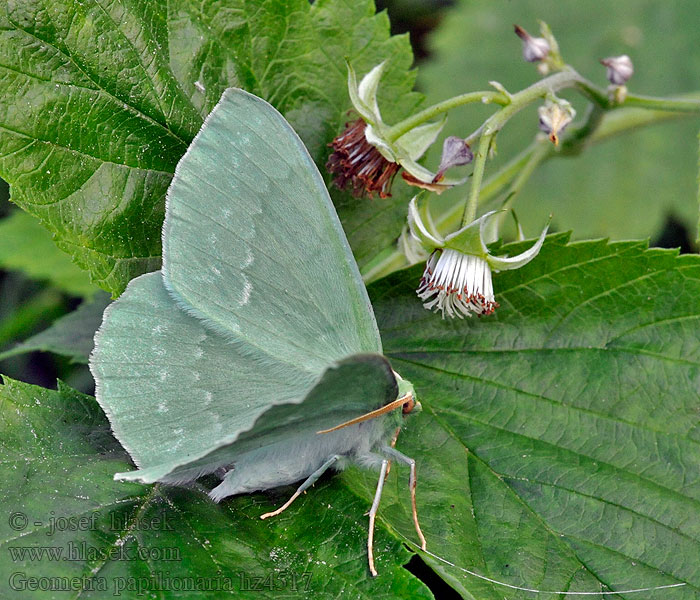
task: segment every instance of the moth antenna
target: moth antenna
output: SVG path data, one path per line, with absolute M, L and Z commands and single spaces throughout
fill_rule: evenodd
M 433 558 L 447 565 L 457 569 L 469 575 L 496 585 L 506 587 L 510 589 L 529 592 L 533 593 L 568 596 L 592 596 L 628 594 L 644 592 L 681 587 L 687 585 L 685 582 L 665 585 L 624 590 L 587 592 L 541 590 L 518 586 L 493 579 L 457 565 L 429 551 L 425 550 L 423 552 Z M 418 547 L 410 539 L 400 534 L 408 544 Z
M 407 403 L 412 402 L 413 398 L 412 394 L 410 392 L 405 395 L 377 409 L 328 429 L 317 431 L 316 434 L 325 434 L 365 421 L 378 417 L 391 411 Z

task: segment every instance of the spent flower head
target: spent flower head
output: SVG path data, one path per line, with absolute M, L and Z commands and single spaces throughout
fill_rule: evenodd
M 559 135 L 571 122 L 577 113 L 568 101 L 550 95 L 546 99 L 544 105 L 540 106 L 538 110 L 540 129 L 546 133 L 550 141 L 556 145 L 559 143 Z
M 445 119 L 416 126 L 393 140 L 390 132 L 390 127 L 384 123 L 377 102 L 377 92 L 386 61 L 376 66 L 365 75 L 358 85 L 354 69 L 348 63 L 348 89 L 351 102 L 360 119 L 346 125 L 346 129 L 331 144 L 334 150 L 328 160 L 327 167 L 335 176 L 334 183 L 342 189 L 350 185 L 355 195 L 379 193 L 380 197 L 389 197 L 392 180 L 399 169 L 404 168 L 403 177 L 409 184 L 439 192 L 465 181 L 444 178 L 444 173 L 433 173 L 416 162 L 434 142 L 445 124 Z
M 416 196 L 409 204 L 408 222 L 411 233 L 424 249 L 432 252 L 428 260 L 417 291 L 426 309 L 440 311 L 443 317 L 459 317 L 491 314 L 497 307 L 492 282 L 492 271 L 516 269 L 530 262 L 538 253 L 544 241 L 548 227 L 545 228 L 534 245 L 526 251 L 514 257 L 491 256 L 484 241 L 484 235 L 488 220 L 498 211 L 489 212 L 456 232 L 444 237 L 437 232 L 425 207 L 419 207 Z
M 372 145 L 367 141 L 365 133 L 367 125 L 361 118 L 351 123 L 346 123 L 346 129 L 330 143 L 334 150 L 330 156 L 326 165 L 329 171 L 335 174 L 334 183 L 339 189 L 345 189 L 350 185 L 353 195 L 360 196 L 366 194 L 372 197 L 376 191 L 382 199 L 391 196 L 390 191 L 393 180 L 400 167 L 397 162 L 389 161 Z

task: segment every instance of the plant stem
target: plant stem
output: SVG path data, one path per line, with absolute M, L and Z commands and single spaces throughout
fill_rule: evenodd
M 573 69 L 568 67 L 561 71 L 549 76 L 510 96 L 510 102 L 484 122 L 481 129 L 484 135 L 497 133 L 505 124 L 509 120 L 517 113 L 533 102 L 549 94 L 565 88 L 573 87 L 585 80 Z
M 474 158 L 474 163 L 469 194 L 464 205 L 464 209 L 461 224 L 462 228 L 475 220 L 480 191 L 486 162 L 489 152 L 494 134 L 485 134 L 481 135 L 479 146 Z
M 394 141 L 415 127 L 434 118 L 439 115 L 457 107 L 471 103 L 481 102 L 486 104 L 491 103 L 495 103 L 503 105 L 510 101 L 500 92 L 486 91 L 480 91 L 459 95 L 431 106 L 413 115 L 389 128 L 385 134 L 389 142 Z
M 500 191 L 514 179 L 517 175 L 528 163 L 539 142 L 534 142 L 530 146 L 513 158 L 496 173 L 485 181 L 481 189 L 479 196 L 479 204 L 482 205 L 488 202 L 497 196 Z M 459 211 L 459 204 L 455 204 L 451 209 L 446 211 L 437 217 L 436 222 L 436 226 L 439 231 L 452 231 L 457 229 L 461 223 L 461 218 L 464 213 Z
M 560 89 L 578 84 L 582 79 L 574 69 L 567 68 L 562 71 L 541 80 L 521 91 L 510 96 L 510 102 L 489 118 L 484 123 L 477 131 L 467 138 L 467 140 L 473 139 L 478 135 L 480 139 L 479 148 L 475 156 L 470 192 L 466 199 L 461 224 L 463 228 L 475 219 L 486 161 L 493 138 L 509 119 L 534 101 Z
M 575 86 L 595 104 L 606 110 L 621 108 L 628 108 L 635 107 L 660 111 L 683 112 L 700 112 L 700 99 L 690 97 L 682 98 L 662 98 L 640 95 L 628 94 L 623 102 L 619 104 L 613 102 L 605 92 L 581 76 Z
M 674 98 L 659 98 L 644 96 L 628 95 L 622 105 L 625 107 L 634 107 L 643 108 L 661 111 L 686 112 L 700 112 L 700 100 Z

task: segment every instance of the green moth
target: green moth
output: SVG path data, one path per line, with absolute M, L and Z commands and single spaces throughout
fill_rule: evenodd
M 415 515 L 415 462 L 392 448 L 403 416 L 413 405 L 413 387 L 394 372 L 386 359 L 370 302 L 340 223 L 320 175 L 299 137 L 281 115 L 266 102 L 239 89 L 227 89 L 178 165 L 167 195 L 162 270 L 133 279 L 122 296 L 106 309 L 90 361 L 98 401 L 108 416 L 115 435 L 129 452 L 139 470 L 115 474 L 116 479 L 182 484 L 212 472 L 222 480 L 209 494 L 217 502 L 229 496 L 304 481 L 286 505 L 262 518 L 278 514 L 331 467 L 339 469 L 349 462 L 380 469 L 380 477 L 370 515 L 369 560 L 373 575 L 372 542 L 374 520 L 390 459 L 408 465 L 414 520 L 423 547 L 425 543 Z

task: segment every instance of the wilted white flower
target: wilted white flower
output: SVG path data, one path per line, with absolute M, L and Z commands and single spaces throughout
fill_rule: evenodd
M 409 205 L 408 222 L 411 234 L 426 250 L 432 250 L 417 291 L 418 296 L 423 300 L 425 308 L 441 312 L 443 317 L 459 317 L 491 314 L 498 306 L 494 294 L 491 272 L 518 268 L 528 263 L 537 255 L 544 241 L 547 231 L 546 227 L 534 245 L 526 251 L 514 257 L 501 257 L 490 255 L 483 238 L 487 222 L 497 211 L 489 212 L 465 227 L 443 238 L 436 230 L 426 210 L 421 211 L 414 196 Z
M 417 291 L 418 296 L 423 300 L 425 309 L 440 311 L 443 316 L 454 317 L 471 316 L 472 312 L 478 315 L 490 315 L 498 306 L 494 298 L 490 266 L 480 257 L 445 248 L 441 250 L 435 250 L 428 259 L 425 270 Z
M 559 139 L 559 135 L 571 122 L 575 116 L 576 112 L 569 102 L 555 97 L 548 97 L 543 105 L 539 107 L 538 112 L 540 129 L 546 133 L 553 144 L 558 145 Z

